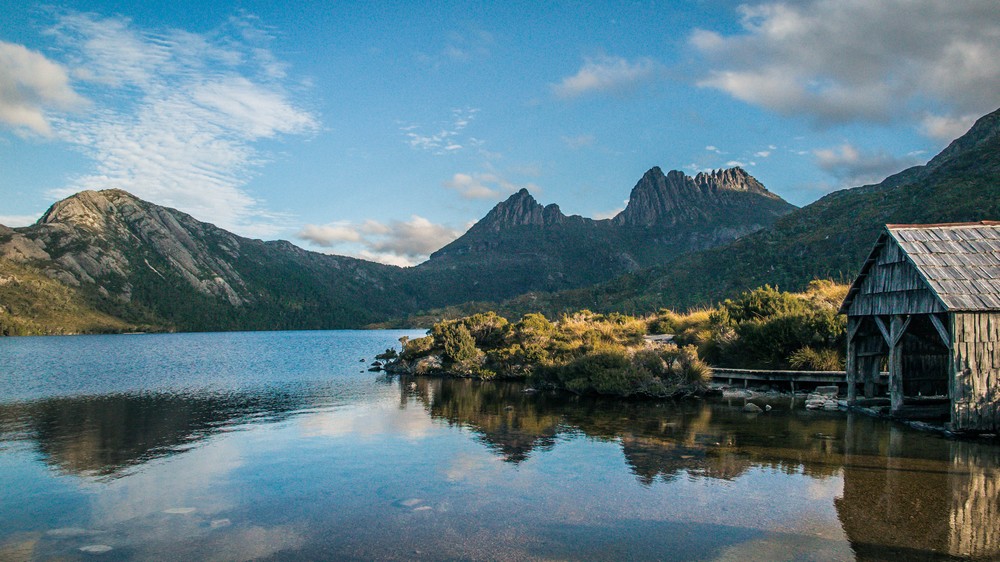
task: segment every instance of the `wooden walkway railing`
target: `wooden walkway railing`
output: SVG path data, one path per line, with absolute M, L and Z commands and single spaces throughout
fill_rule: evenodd
M 846 385 L 847 383 L 845 371 L 805 371 L 783 370 L 764 370 L 720 368 L 712 367 L 712 378 L 717 382 L 725 382 L 732 384 L 737 381 L 742 381 L 745 387 L 751 382 L 785 383 L 790 385 L 794 392 L 797 383 L 836 385 Z M 887 373 L 882 373 L 881 379 L 884 384 L 887 380 Z

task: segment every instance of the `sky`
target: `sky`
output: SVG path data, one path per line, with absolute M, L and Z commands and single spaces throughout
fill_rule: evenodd
M 225 0 L 6 2 L 0 20 L 0 225 L 23 226 L 34 222 L 53 202 L 82 190 L 118 188 L 248 237 L 289 240 L 307 249 L 406 266 L 422 262 L 517 190 L 527 188 L 541 204 L 558 203 L 564 213 L 607 219 L 622 210 L 637 179 L 653 165 L 690 174 L 739 165 L 788 202 L 803 206 L 836 189 L 872 183 L 912 165 L 923 164 L 985 114 L 1000 108 L 1000 11 L 995 0 L 861 0 L 630 2 L 354 2 Z

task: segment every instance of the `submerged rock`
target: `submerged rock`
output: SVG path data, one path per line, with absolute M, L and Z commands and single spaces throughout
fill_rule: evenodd
M 761 407 L 751 402 L 749 402 L 743 407 L 743 411 L 749 413 L 759 413 L 763 411 Z

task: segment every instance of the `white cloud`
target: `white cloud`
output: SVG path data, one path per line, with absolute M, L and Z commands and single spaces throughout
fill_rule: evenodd
M 254 31 L 256 23 L 250 17 L 231 19 L 224 27 L 202 35 L 178 30 L 160 31 L 140 30 L 125 18 L 101 18 L 89 14 L 71 14 L 61 17 L 51 31 L 63 48 L 64 56 L 96 106 L 86 115 L 53 120 L 56 136 L 77 146 L 94 161 L 94 171 L 76 178 L 52 195 L 64 196 L 82 189 L 124 188 L 142 198 L 181 209 L 197 217 L 243 234 L 264 236 L 276 233 L 288 218 L 269 212 L 244 187 L 268 157 L 254 146 L 257 141 L 287 135 L 312 134 L 320 128 L 316 116 L 294 103 L 285 82 L 285 66 L 268 51 L 266 33 Z
M 18 133 L 28 132 L 47 137 L 53 134 L 47 110 L 66 111 L 81 108 L 87 105 L 87 100 L 73 90 L 65 67 L 47 58 L 42 54 L 28 49 L 21 45 L 0 41 L 0 123 L 11 127 Z
M 434 223 L 423 217 L 413 214 L 408 222 L 396 220 L 385 223 L 369 219 L 359 224 L 340 222 L 322 226 L 306 225 L 298 232 L 297 237 L 325 248 L 338 248 L 349 255 L 392 265 L 411 266 L 426 260 L 431 253 L 441 248 L 460 236 L 462 232 L 444 225 Z
M 823 170 L 838 179 L 842 187 L 865 185 L 879 182 L 888 176 L 904 169 L 922 163 L 915 155 L 908 155 L 902 158 L 898 158 L 881 151 L 868 153 L 863 152 L 850 144 L 846 143 L 838 147 L 813 151 L 818 166 Z
M 341 242 L 356 242 L 361 240 L 361 233 L 360 231 L 346 224 L 316 225 L 308 224 L 297 233 L 299 238 L 310 241 L 322 247 L 330 247 Z
M 969 130 L 975 122 L 979 115 L 967 115 L 955 117 L 943 116 L 928 114 L 923 118 L 921 125 L 921 131 L 925 135 L 943 142 L 947 142 L 955 139 L 961 136 Z
M 729 36 L 699 29 L 690 36 L 690 43 L 709 58 L 712 68 L 698 84 L 727 92 L 733 97 L 789 115 L 805 115 L 823 125 L 861 121 L 887 122 L 905 118 L 919 124 L 929 108 L 938 108 L 942 119 L 955 120 L 992 111 L 1000 105 L 1000 25 L 995 0 L 971 0 L 960 2 L 942 2 L 935 0 L 844 1 L 811 0 L 794 3 L 768 3 L 740 6 L 743 32 Z M 949 136 L 961 127 L 945 127 L 941 121 L 925 124 L 923 131 L 937 138 Z
M 0 215 L 0 225 L 6 226 L 10 228 L 27 226 L 34 224 L 43 213 L 44 212 L 40 212 L 33 215 Z
M 474 145 L 482 144 L 476 139 L 472 138 L 462 141 L 460 135 L 472 121 L 480 110 L 473 108 L 464 109 L 453 109 L 450 121 L 440 125 L 437 132 L 430 134 L 421 132 L 422 126 L 414 124 L 409 124 L 399 127 L 406 138 L 406 142 L 413 148 L 430 152 L 440 155 L 460 150 L 464 148 L 463 142 Z
M 754 153 L 754 156 L 761 158 L 766 158 L 770 156 L 771 152 L 772 151 L 766 150 L 762 151 L 758 151 Z
M 603 93 L 628 91 L 640 83 L 652 77 L 657 67 L 656 63 L 652 59 L 644 58 L 631 62 L 621 57 L 602 56 L 594 59 L 588 58 L 576 74 L 564 78 L 560 83 L 552 85 L 553 91 L 557 97 L 565 99 L 578 97 L 586 94 L 598 92 Z
M 524 188 L 537 193 L 542 190 L 533 183 L 518 184 L 511 182 L 495 173 L 486 172 L 473 174 L 459 173 L 454 174 L 451 179 L 442 184 L 446 188 L 458 192 L 461 197 L 468 199 L 496 199 L 505 194 L 514 193 Z
M 598 212 L 594 213 L 592 218 L 596 220 L 600 220 L 609 219 L 613 218 L 625 210 L 625 206 L 608 211 Z

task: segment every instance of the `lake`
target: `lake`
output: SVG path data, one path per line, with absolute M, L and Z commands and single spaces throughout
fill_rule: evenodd
M 0 338 L 0 560 L 564 560 L 891 560 L 992 559 L 1000 556 L 1000 447 L 988 443 L 950 440 L 865 416 L 804 410 L 801 401 L 772 396 L 770 413 L 743 414 L 744 399 L 628 402 L 525 390 L 521 384 L 397 377 L 366 371 L 373 356 L 414 331 L 331 331 Z

